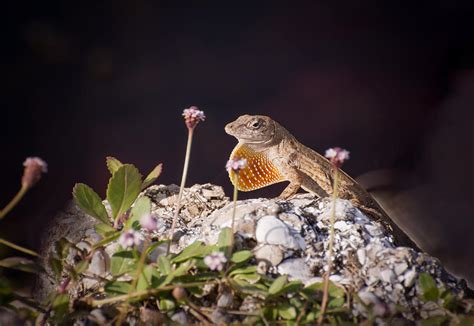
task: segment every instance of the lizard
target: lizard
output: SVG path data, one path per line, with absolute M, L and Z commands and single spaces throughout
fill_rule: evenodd
M 231 159 L 243 158 L 247 160 L 247 166 L 239 172 L 238 178 L 234 178 L 235 172 L 229 169 L 229 178 L 239 191 L 250 191 L 262 188 L 279 182 L 290 181 L 278 198 L 282 199 L 288 199 L 294 196 L 301 188 L 319 197 L 326 197 L 331 195 L 333 191 L 333 167 L 330 161 L 315 151 L 300 143 L 290 132 L 277 122 L 267 116 L 261 115 L 242 115 L 234 121 L 229 123 L 225 127 L 225 133 L 235 137 L 238 141 L 230 156 Z M 339 168 L 338 197 L 349 200 L 360 210 L 381 223 L 394 234 L 396 243 L 418 249 L 417 245 L 394 223 L 383 209 L 369 193 L 344 171 Z

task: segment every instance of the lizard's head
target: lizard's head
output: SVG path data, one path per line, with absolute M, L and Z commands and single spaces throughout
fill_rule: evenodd
M 268 144 L 274 139 L 276 127 L 275 122 L 269 117 L 261 115 L 243 115 L 234 121 L 226 125 L 225 128 L 226 133 L 233 136 L 239 140 L 239 142 L 247 144 Z

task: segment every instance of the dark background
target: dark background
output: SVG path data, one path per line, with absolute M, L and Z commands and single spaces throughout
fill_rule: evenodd
M 231 190 L 224 165 L 236 141 L 224 133 L 224 124 L 245 113 L 269 115 L 289 129 L 303 143 L 320 152 L 337 144 L 351 151 L 351 158 L 344 169 L 354 176 L 383 169 L 393 171 L 388 182 L 376 173 L 371 182 L 384 184 L 386 204 L 404 227 L 428 252 L 439 257 L 457 274 L 472 278 L 474 217 L 472 212 L 473 192 L 474 19 L 471 1 L 379 1 L 294 2 L 285 4 L 262 3 L 258 6 L 245 6 L 239 2 L 174 2 L 109 0 L 105 1 L 17 1 L 2 5 L 2 93 L 0 100 L 2 123 L 0 134 L 2 180 L 0 190 L 0 203 L 5 204 L 18 188 L 25 156 L 40 156 L 49 163 L 49 173 L 1 224 L 0 236 L 37 249 L 41 233 L 48 222 L 71 198 L 71 190 L 75 182 L 86 182 L 103 195 L 109 175 L 105 165 L 105 156 L 110 155 L 134 164 L 145 174 L 161 161 L 165 165 L 160 183 L 179 183 L 184 154 L 186 130 L 180 114 L 184 108 L 194 104 L 206 112 L 207 120 L 198 127 L 193 148 L 188 184 L 212 182 Z M 279 185 L 255 192 L 242 194 L 241 198 L 277 195 L 285 185 Z

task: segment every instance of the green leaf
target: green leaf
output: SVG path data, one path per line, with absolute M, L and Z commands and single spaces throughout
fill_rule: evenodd
M 18 270 L 30 273 L 38 273 L 42 270 L 39 265 L 38 265 L 33 261 L 29 259 L 21 257 L 11 257 L 0 260 L 0 267 L 1 267 Z
M 175 303 L 173 300 L 166 298 L 159 300 L 159 303 L 158 303 L 160 311 L 165 312 L 167 312 L 175 309 Z
M 131 288 L 131 284 L 127 282 L 119 281 L 114 281 L 107 283 L 104 288 L 105 292 L 109 294 L 116 294 L 118 295 L 123 294 L 127 294 L 130 292 Z
M 146 188 L 154 182 L 156 181 L 156 180 L 160 175 L 162 171 L 162 164 L 160 163 L 150 172 L 143 182 L 141 188 L 144 189 Z
M 159 277 L 157 270 L 152 266 L 150 265 L 146 265 L 148 266 L 145 266 L 142 272 L 139 276 L 136 289 L 138 291 L 142 291 L 148 289 L 154 282 L 151 280 L 154 278 L 158 279 Z
M 437 287 L 436 282 L 433 278 L 432 276 L 427 273 L 420 273 L 419 278 L 419 285 L 422 292 L 422 296 L 424 300 L 429 301 L 436 301 L 439 299 L 440 293 L 439 289 Z
M 106 224 L 110 224 L 110 222 L 105 208 L 100 197 L 93 189 L 86 185 L 81 183 L 77 183 L 73 189 L 73 194 L 74 200 L 77 206 L 81 208 L 85 213 L 93 217 Z
M 87 269 L 89 266 L 89 261 L 87 260 L 83 260 L 76 264 L 75 268 L 75 272 L 78 274 L 80 274 L 87 270 Z
M 194 242 L 185 248 L 182 252 L 173 258 L 171 260 L 172 263 L 177 263 L 182 262 L 194 257 L 202 257 L 207 254 L 208 254 L 210 249 L 200 241 L 198 241 Z
M 421 326 L 443 326 L 448 319 L 448 317 L 446 316 L 436 316 L 426 319 L 422 320 L 421 322 Z
M 48 260 L 48 263 L 57 279 L 61 277 L 63 268 L 62 261 L 56 258 L 52 257 Z
M 100 241 L 93 245 L 95 246 L 91 247 L 95 250 L 96 249 L 106 245 L 119 238 L 121 234 L 121 232 L 119 231 L 114 231 L 114 233 L 110 234 L 106 237 Z
M 162 275 L 167 275 L 171 273 L 171 264 L 169 260 L 166 256 L 163 255 L 159 255 L 157 261 L 158 267 Z
M 129 272 L 135 269 L 136 263 L 137 263 L 132 251 L 119 251 L 114 253 L 111 259 L 111 274 L 115 276 L 121 275 L 125 273 Z
M 238 267 L 234 267 L 230 270 L 229 275 L 230 276 L 236 275 L 239 274 L 245 274 L 256 273 L 257 269 L 257 266 L 253 265 L 249 266 L 247 266 L 239 268 Z
M 255 284 L 256 283 L 261 279 L 261 275 L 256 273 L 253 273 L 249 274 L 238 274 L 234 276 L 234 279 L 239 280 L 244 280 L 251 284 Z
M 69 253 L 70 248 L 74 246 L 74 244 L 65 238 L 63 237 L 54 243 L 56 244 L 54 244 L 56 252 L 60 259 L 61 258 L 65 258 Z
M 239 263 L 243 263 L 251 259 L 253 256 L 252 252 L 248 250 L 242 250 L 244 251 L 240 251 L 233 253 L 230 259 L 233 262 L 237 264 Z
M 323 282 L 318 282 L 310 284 L 302 289 L 302 293 L 307 296 L 312 296 L 317 292 L 323 292 L 324 284 Z M 344 289 L 337 286 L 332 282 L 330 280 L 329 285 L 329 296 L 333 298 L 337 298 L 344 297 L 345 295 Z
M 292 320 L 296 318 L 297 317 L 297 313 L 296 308 L 288 304 L 279 304 L 277 307 L 279 316 L 286 320 Z
M 55 313 L 55 319 L 58 320 L 62 319 L 69 309 L 69 298 L 68 294 L 58 294 L 54 299 L 52 303 L 52 307 Z
M 11 287 L 11 285 L 7 278 L 4 277 L 0 275 L 0 306 L 2 306 L 10 302 L 14 299 L 13 291 Z
M 233 237 L 234 236 L 231 228 L 227 227 L 222 229 L 221 230 L 221 231 L 218 238 L 218 246 L 220 251 L 226 253 L 226 255 L 232 251 Z
M 114 157 L 110 156 L 109 156 L 107 157 L 106 158 L 106 164 L 108 169 L 112 175 L 124 164 Z
M 96 232 L 104 238 L 108 237 L 109 236 L 113 233 L 116 232 L 116 228 L 115 230 L 110 224 L 100 223 L 99 223 L 94 226 Z
M 283 289 L 284 285 L 286 284 L 288 280 L 288 276 L 287 275 L 283 275 L 279 277 L 272 283 L 272 284 L 268 290 L 268 293 L 272 295 L 276 295 L 279 291 Z
M 114 220 L 118 218 L 128 210 L 140 193 L 141 187 L 141 176 L 137 169 L 132 164 L 125 164 L 118 168 L 109 181 L 107 192 L 107 199 L 111 207 Z
M 333 299 L 328 303 L 328 308 L 339 308 L 343 306 L 345 302 L 345 299 L 342 297 L 338 297 Z
M 151 201 L 149 197 L 144 196 L 139 198 L 138 198 L 135 203 L 131 210 L 129 220 L 128 218 L 124 225 L 124 229 L 130 229 L 135 221 L 139 223 L 139 221 L 143 215 L 152 213 L 151 212 L 151 207 L 152 209 Z
M 265 307 L 262 309 L 262 313 L 265 318 L 269 321 L 273 321 L 277 319 L 278 317 L 278 309 L 274 307 Z

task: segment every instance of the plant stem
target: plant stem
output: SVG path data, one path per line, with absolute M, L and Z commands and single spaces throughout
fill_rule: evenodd
M 0 238 L 0 244 L 3 244 L 14 249 L 30 255 L 37 257 L 39 257 L 39 255 L 35 252 L 31 250 L 20 246 L 6 240 L 2 238 Z
M 232 231 L 234 234 L 235 230 L 235 219 L 237 203 L 238 194 L 237 181 L 238 183 L 239 173 L 237 172 L 235 172 L 234 181 L 233 200 L 233 204 L 232 223 Z
M 321 306 L 320 314 L 318 318 L 318 325 L 322 325 L 322 324 L 327 307 L 329 294 L 329 278 L 331 273 L 332 265 L 332 256 L 334 240 L 334 235 L 335 231 L 334 228 L 336 211 L 336 207 L 338 187 L 338 168 L 334 166 L 334 178 L 332 200 L 332 206 L 330 220 L 330 234 L 328 248 L 328 255 L 327 262 L 328 268 L 327 272 L 324 277 L 323 296 Z
M 4 208 L 4 209 L 0 211 L 0 220 L 4 218 L 18 203 L 23 197 L 26 193 L 28 189 L 28 187 L 22 186 L 15 196 L 11 200 Z
M 164 286 L 160 288 L 151 289 L 147 290 L 133 292 L 129 294 L 122 295 L 116 296 L 110 298 L 95 300 L 93 300 L 89 303 L 94 307 L 99 307 L 103 305 L 117 302 L 124 301 L 135 298 L 146 297 L 151 296 L 157 294 L 161 292 L 172 290 L 176 287 L 181 287 L 185 288 L 192 287 L 203 286 L 207 284 L 215 284 L 219 281 L 211 281 L 209 282 L 194 282 L 183 284 L 179 284 Z
M 182 176 L 178 198 L 176 206 L 176 209 L 174 214 L 170 233 L 170 237 L 167 249 L 167 254 L 169 254 L 172 240 L 176 226 L 177 221 L 180 209 L 181 209 L 181 202 L 185 184 L 189 165 L 191 150 L 193 135 L 194 128 L 188 128 L 188 136 L 186 150 L 185 158 Z
M 149 239 L 145 240 L 140 257 L 137 268 L 137 273 L 132 282 L 132 285 L 129 293 L 136 290 L 136 287 L 139 279 L 142 273 L 144 264 L 146 259 L 147 254 L 147 250 L 149 242 L 148 240 Z

